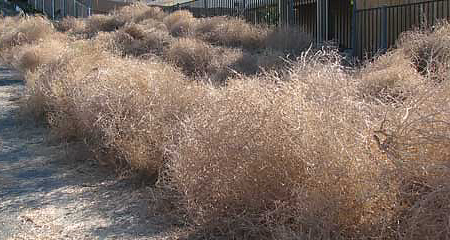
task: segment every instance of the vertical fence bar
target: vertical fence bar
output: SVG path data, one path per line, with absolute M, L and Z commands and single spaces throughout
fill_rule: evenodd
M 202 12 L 203 17 L 208 17 L 208 13 L 205 11 L 207 11 L 206 8 L 206 0 L 203 0 L 203 4 L 200 2 L 198 3 L 204 6 L 202 7 L 204 8 L 199 10 L 203 12 L 203 14 Z
M 284 5 L 285 5 L 286 0 L 278 0 L 279 19 L 279 25 L 280 27 L 284 25 L 285 17 L 285 11 L 286 9 Z
M 288 5 L 288 23 L 289 25 L 293 25 L 295 24 L 294 17 L 294 0 L 289 0 Z
M 56 0 L 51 0 L 51 6 L 52 10 L 51 8 L 52 14 L 52 20 L 56 19 L 55 18 L 55 2 L 54 1 Z
M 381 9 L 381 17 L 382 17 L 381 21 L 382 31 L 381 29 L 382 38 L 382 42 L 381 46 L 383 51 L 386 51 L 388 47 L 387 39 L 388 29 L 387 9 L 387 5 L 383 5 Z
M 364 46 L 363 44 L 364 50 L 361 52 L 366 53 L 368 50 L 369 52 L 369 48 L 370 47 L 366 46 L 370 44 L 370 30 L 367 30 L 367 29 L 370 25 L 369 16 L 368 11 L 364 11 L 363 13 L 364 19 L 364 24 L 361 29 L 361 31 L 365 30 L 364 39 Z
M 242 2 L 238 3 L 239 8 L 241 13 L 242 18 L 246 21 L 248 22 L 252 22 L 249 14 L 251 13 L 251 10 L 247 9 L 246 5 L 247 5 L 248 2 L 246 0 L 242 0 Z
M 373 21 L 375 24 L 375 28 L 374 26 L 375 32 L 373 39 L 373 44 L 371 44 L 375 47 L 372 50 L 373 53 L 375 53 L 380 49 L 381 41 L 381 19 L 380 15 L 381 13 L 380 9 L 376 9 L 374 12 L 374 16 Z
M 396 36 L 397 36 L 401 33 L 402 29 L 401 22 L 401 13 L 398 12 L 400 12 L 400 8 L 398 7 L 394 8 L 396 9 L 396 13 L 395 20 L 397 30 L 396 31 Z
M 365 40 L 365 32 L 363 31 L 362 30 L 365 23 L 365 18 L 363 14 L 364 12 L 363 13 L 362 11 L 357 13 L 359 21 L 358 22 L 358 37 L 359 37 L 357 42 L 358 46 L 357 51 L 358 49 L 358 57 L 362 58 L 362 56 Z
M 368 53 L 373 51 L 373 42 L 374 36 L 376 33 L 377 32 L 373 32 L 374 27 L 373 26 L 375 23 L 375 21 L 373 21 L 374 11 L 369 11 L 367 12 L 368 20 L 368 26 L 373 30 L 368 31 L 369 35 L 368 39 L 369 39 Z
M 357 44 L 357 30 L 356 26 L 357 18 L 357 1 L 353 1 L 352 11 L 351 30 L 351 36 L 352 40 L 351 44 L 352 48 L 352 54 L 355 58 L 356 54 Z
M 432 6 L 431 21 L 433 22 L 430 24 L 434 25 L 435 24 L 435 20 L 436 16 L 435 17 L 436 9 L 435 11 L 436 5 L 435 3 L 437 2 L 431 2 Z
M 408 22 L 407 20 L 408 24 L 407 22 L 409 28 L 411 28 L 413 26 L 412 15 L 412 10 L 411 12 L 412 8 L 412 5 L 407 6 L 409 7 L 407 10 Z
M 330 40 L 328 39 L 329 33 L 329 2 L 328 0 L 324 0 L 324 10 L 325 12 L 323 13 L 324 21 L 325 33 L 324 40 L 326 41 Z
M 316 26 L 317 32 L 316 43 L 317 43 L 321 42 L 322 38 L 322 27 L 321 29 L 322 21 L 322 13 L 321 15 L 322 3 L 321 5 L 322 0 L 317 0 L 316 3 L 317 1 L 316 9 L 317 13 L 316 18 Z

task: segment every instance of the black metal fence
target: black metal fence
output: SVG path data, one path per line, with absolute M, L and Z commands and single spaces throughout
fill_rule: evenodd
M 316 31 L 316 0 L 284 0 L 282 1 L 276 0 L 194 0 L 187 2 L 181 3 L 165 8 L 167 11 L 172 12 L 178 10 L 189 10 L 196 17 L 230 16 L 240 17 L 253 24 L 260 24 L 275 25 L 286 24 L 298 27 L 315 37 Z
M 419 27 L 428 27 L 443 19 L 450 19 L 450 0 L 433 0 L 397 5 L 387 6 L 365 9 L 359 9 L 349 0 L 230 0 L 193 0 L 166 7 L 163 8 L 170 13 L 179 10 L 189 10 L 196 17 L 229 16 L 240 17 L 253 24 L 286 25 L 297 28 L 310 34 L 318 42 L 332 40 L 343 50 L 351 49 L 354 55 L 359 58 L 370 57 L 379 52 L 394 46 L 401 33 Z M 28 0 L 35 8 L 45 10 L 55 18 L 58 12 L 62 16 L 72 15 L 77 16 L 87 16 L 91 15 L 91 9 L 78 2 L 80 0 Z
M 354 54 L 360 58 L 366 57 L 370 58 L 371 56 L 394 46 L 401 33 L 416 28 L 420 28 L 433 26 L 439 21 L 443 19 L 450 19 L 450 0 L 434 0 L 424 2 L 412 3 L 393 6 L 383 6 L 375 8 L 365 9 L 355 11 L 355 25 L 353 36 L 354 48 Z
M 319 2 L 323 4 L 324 0 L 194 0 L 187 2 L 179 3 L 175 5 L 165 8 L 165 10 L 171 12 L 179 10 L 189 10 L 196 17 L 229 16 L 233 16 L 242 18 L 251 23 L 257 24 L 280 25 L 288 25 L 297 28 L 310 34 L 313 39 L 319 39 L 319 34 L 322 40 L 335 40 L 339 47 L 346 49 L 351 48 L 352 40 L 351 36 L 352 16 L 353 13 L 351 1 L 329 1 L 328 13 L 324 12 L 319 13 L 318 8 Z M 326 22 L 317 22 L 318 16 L 327 16 L 329 28 L 326 34 L 321 28 Z
M 47 15 L 48 17 L 53 19 L 57 19 L 68 16 L 81 17 L 87 17 L 91 15 L 91 9 L 89 5 L 84 2 L 80 0 L 27 0 L 28 4 L 34 7 L 35 9 L 40 11 Z
M 330 0 L 327 5 L 326 22 L 326 36 L 321 36 L 321 40 L 332 40 L 342 49 L 352 49 L 355 56 L 359 58 L 370 57 L 395 45 L 401 33 L 418 27 L 428 27 L 434 25 L 438 20 L 450 18 L 450 0 L 435 0 L 365 9 L 359 9 L 348 1 L 335 1 Z M 240 17 L 254 24 L 263 24 L 276 25 L 287 24 L 307 32 L 315 39 L 319 40 L 318 30 L 318 24 L 324 24 L 324 19 L 318 19 L 317 5 L 319 0 L 226 0 L 194 0 L 189 2 L 181 3 L 170 7 L 166 10 L 173 11 L 185 9 L 191 11 L 195 17 L 228 16 Z
M 178 10 L 188 10 L 192 12 L 195 17 L 227 16 L 234 16 L 243 18 L 252 23 L 257 24 L 266 24 L 277 25 L 280 17 L 280 14 L 278 0 L 244 0 L 240 1 L 230 0 L 195 0 L 187 2 L 181 3 L 168 7 L 167 10 L 171 12 Z

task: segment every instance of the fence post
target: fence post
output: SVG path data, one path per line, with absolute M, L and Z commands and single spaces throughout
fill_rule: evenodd
M 44 14 L 45 15 L 46 15 L 45 10 L 45 0 L 42 0 L 42 11 Z
M 76 0 L 74 0 L 73 3 L 73 16 L 76 17 L 78 17 L 75 15 L 77 15 L 76 11 L 77 13 L 76 8 Z
M 383 5 L 381 11 L 382 9 L 382 47 L 383 51 L 386 51 L 388 47 L 387 35 L 388 33 L 388 24 L 387 5 Z
M 52 15 L 52 20 L 56 19 L 55 18 L 55 2 L 54 1 L 56 0 L 51 0 Z
M 88 17 L 92 16 L 91 15 L 91 8 L 89 6 L 88 11 Z
M 357 51 L 357 29 L 356 25 L 357 13 L 357 7 L 356 0 L 353 0 L 352 12 L 351 33 L 351 37 L 352 53 L 353 57 L 356 57 Z

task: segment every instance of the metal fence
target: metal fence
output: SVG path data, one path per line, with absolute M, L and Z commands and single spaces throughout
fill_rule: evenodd
M 229 16 L 240 17 L 251 23 L 258 24 L 290 26 L 309 33 L 318 44 L 324 41 L 333 41 L 343 50 L 352 50 L 353 55 L 359 58 L 370 57 L 379 52 L 394 46 L 401 33 L 419 27 L 428 27 L 435 24 L 439 19 L 450 19 L 450 0 L 433 0 L 388 6 L 383 6 L 366 9 L 358 9 L 355 1 L 339 0 L 193 0 L 166 7 L 163 8 L 167 11 L 172 12 L 178 10 L 189 10 L 196 17 Z M 84 17 L 91 15 L 91 8 L 83 2 L 88 0 L 29 0 L 29 3 L 53 18 L 58 18 L 67 16 Z
M 227 16 L 233 16 L 242 18 L 251 23 L 257 24 L 278 25 L 290 26 L 309 33 L 312 38 L 318 41 L 325 41 L 333 38 L 342 49 L 351 48 L 351 40 L 352 4 L 348 1 L 334 1 L 312 0 L 194 0 L 188 2 L 180 3 L 169 7 L 165 7 L 165 11 L 172 12 L 178 10 L 189 10 L 196 17 Z M 327 28 L 324 26 L 332 26 Z
M 165 7 L 166 11 L 171 12 L 179 10 L 189 10 L 196 17 L 229 16 L 239 17 L 253 24 L 274 25 L 288 25 L 297 27 L 307 32 L 313 37 L 317 38 L 317 27 L 316 18 L 317 14 L 316 7 L 316 0 L 230 0 L 195 0 L 181 3 L 169 7 Z
M 388 49 L 394 46 L 401 33 L 410 30 L 417 28 L 426 28 L 435 25 L 440 20 L 445 19 L 449 19 L 450 7 L 450 0 L 434 0 L 424 2 L 412 3 L 393 6 L 383 6 L 374 8 L 359 10 L 355 11 L 355 27 L 353 36 L 354 38 L 354 54 L 360 58 L 365 57 L 369 58 L 381 51 Z
M 190 10 L 195 17 L 228 16 L 237 16 L 255 24 L 284 25 L 293 26 L 307 32 L 318 42 L 333 41 L 342 49 L 352 49 L 354 55 L 360 58 L 372 56 L 378 52 L 385 50 L 393 46 L 402 32 L 419 27 L 428 27 L 434 24 L 440 19 L 449 19 L 450 9 L 450 0 L 434 0 L 365 9 L 358 9 L 355 1 L 319 0 L 195 0 L 181 3 L 165 8 L 170 12 L 178 10 Z
M 37 10 L 42 12 L 46 15 L 53 19 L 57 19 L 62 18 L 67 16 L 80 17 L 86 17 L 91 16 L 91 8 L 86 4 L 77 0 L 28 0 L 28 4 L 32 6 Z
M 167 11 L 172 12 L 178 10 L 189 10 L 196 17 L 226 16 L 234 16 L 243 18 L 252 23 L 259 24 L 278 24 L 279 18 L 278 0 L 245 0 L 241 1 L 229 0 L 192 0 L 194 1 L 184 2 L 166 8 Z

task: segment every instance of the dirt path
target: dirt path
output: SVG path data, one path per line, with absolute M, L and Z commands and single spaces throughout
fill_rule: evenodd
M 150 196 L 151 189 L 133 187 L 128 180 L 119 180 L 107 172 L 103 172 L 96 166 L 94 161 L 81 161 L 80 157 L 72 150 L 68 152 L 68 148 L 51 142 L 46 139 L 48 135 L 47 130 L 29 123 L 18 123 L 16 115 L 18 108 L 17 98 L 24 88 L 22 82 L 13 72 L 4 67 L 0 67 L 0 239 L 122 239 L 167 239 L 171 235 L 165 227 L 162 219 L 152 216 L 147 207 Z

